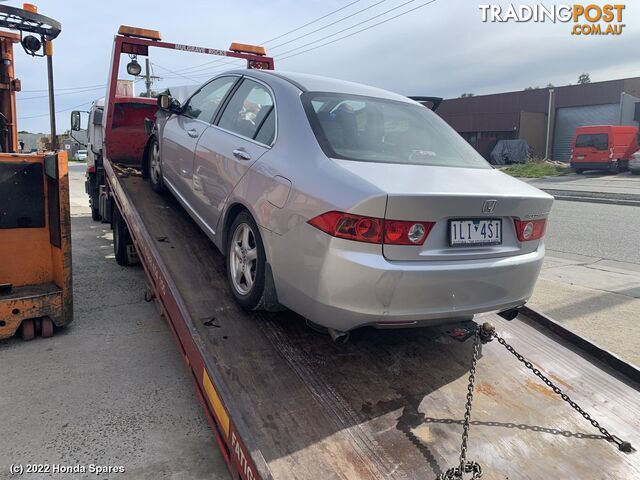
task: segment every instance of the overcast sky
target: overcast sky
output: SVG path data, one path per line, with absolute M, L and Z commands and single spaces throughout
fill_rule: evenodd
M 593 82 L 640 75 L 640 7 L 637 1 L 627 2 L 623 20 L 626 26 L 622 36 L 579 37 L 571 35 L 571 24 L 483 23 L 477 0 L 439 0 L 380 25 L 329 45 L 289 58 L 285 57 L 359 30 L 424 4 L 426 0 L 304 0 L 246 0 L 224 1 L 184 0 L 180 2 L 164 0 L 142 1 L 36 0 L 40 12 L 61 21 L 63 31 L 56 41 L 54 62 L 58 132 L 69 129 L 69 109 L 88 109 L 91 100 L 103 96 L 108 73 L 113 37 L 121 23 L 160 30 L 165 41 L 224 49 L 232 42 L 262 43 L 352 3 L 346 8 L 303 29 L 266 43 L 268 53 L 275 57 L 276 69 L 325 75 L 370 84 L 405 94 L 457 97 L 464 92 L 482 94 L 523 89 L 528 86 L 562 85 L 576 82 L 579 73 L 589 72 Z M 30 58 L 16 45 L 16 74 L 22 81 L 23 92 L 18 95 L 19 130 L 49 132 L 46 92 L 46 64 L 43 58 Z M 231 66 L 220 62 L 212 63 L 217 57 L 156 49 L 150 52 L 155 74 L 164 78 L 154 88 L 200 82 Z M 348 30 L 298 50 L 289 51 L 344 29 Z M 8 1 L 7 5 L 20 6 L 21 2 Z M 78 91 L 81 87 L 95 87 L 91 90 Z M 144 85 L 138 81 L 136 94 Z M 318 32 L 296 38 L 321 28 Z M 347 28 L 365 21 L 353 29 Z

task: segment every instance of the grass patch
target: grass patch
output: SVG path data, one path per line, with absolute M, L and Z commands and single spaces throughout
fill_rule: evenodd
M 531 161 L 525 164 L 511 165 L 500 170 L 514 177 L 537 178 L 552 176 L 561 176 L 569 173 L 569 167 L 556 163 L 541 161 Z

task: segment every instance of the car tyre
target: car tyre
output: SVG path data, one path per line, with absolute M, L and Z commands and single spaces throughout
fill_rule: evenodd
M 114 215 L 113 224 L 113 241 L 115 258 L 117 263 L 122 266 L 127 266 L 131 264 L 128 252 L 128 247 L 133 243 L 129 232 L 125 222 L 118 208 L 114 208 L 113 215 Z
M 235 299 L 242 308 L 249 311 L 262 309 L 264 301 L 265 274 L 266 262 L 265 252 L 259 230 L 255 221 L 248 211 L 242 211 L 234 220 L 229 230 L 226 251 L 228 284 Z
M 157 193 L 163 193 L 165 190 L 162 174 L 162 167 L 158 140 L 155 136 L 150 142 L 148 150 L 148 163 L 149 177 L 152 189 Z
M 91 201 L 91 216 L 93 221 L 100 221 L 101 219 L 98 202 L 97 198 L 92 198 Z
M 614 160 L 616 161 L 612 162 L 609 168 L 609 172 L 615 174 L 620 173 L 622 170 L 621 162 L 618 160 Z

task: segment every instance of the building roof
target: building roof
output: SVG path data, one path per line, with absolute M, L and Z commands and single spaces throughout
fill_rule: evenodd
M 544 113 L 548 112 L 549 88 L 535 89 L 459 98 L 444 100 L 437 111 L 444 119 L 458 131 L 501 131 L 510 130 L 517 126 L 520 112 L 533 112 Z M 554 98 L 555 108 L 593 105 L 616 104 L 620 102 L 621 93 L 625 92 L 640 97 L 640 77 L 631 78 L 589 83 L 589 84 L 553 87 L 555 93 Z

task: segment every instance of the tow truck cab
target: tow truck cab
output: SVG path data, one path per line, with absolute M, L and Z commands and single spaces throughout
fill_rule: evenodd
M 608 170 L 614 172 L 626 170 L 631 156 L 640 148 L 637 140 L 639 128 L 632 126 L 602 125 L 604 126 L 585 126 L 576 128 L 570 160 L 570 165 L 576 172 L 580 173 L 585 170 Z
M 98 185 L 100 184 L 102 172 L 102 155 L 103 133 L 102 119 L 104 106 L 104 97 L 93 102 L 89 112 L 89 116 L 87 128 L 87 144 L 86 171 L 85 190 L 90 199 L 90 205 L 92 209 L 92 216 L 95 221 L 100 219 L 97 209 Z M 79 112 L 72 112 L 72 116 L 77 115 L 79 116 Z M 72 127 L 74 122 L 72 121 Z

